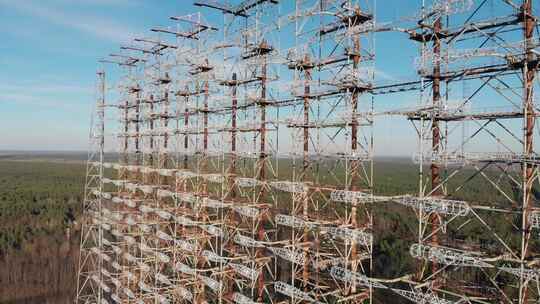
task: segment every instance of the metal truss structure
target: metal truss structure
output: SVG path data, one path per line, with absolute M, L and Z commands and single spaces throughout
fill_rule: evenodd
M 534 235 L 537 201 L 533 194 L 533 185 L 538 183 L 538 168 L 537 153 L 534 145 L 538 132 L 535 128 L 537 108 L 533 92 L 538 86 L 538 20 L 533 13 L 533 1 L 485 1 L 453 0 L 424 3 L 422 12 L 416 18 L 415 25 L 399 29 L 420 45 L 421 53 L 415 62 L 420 78 L 418 84 L 421 97 L 417 109 L 401 111 L 410 120 L 418 134 L 419 149 L 413 158 L 420 168 L 419 191 L 417 195 L 396 197 L 392 201 L 414 208 L 418 223 L 418 241 L 410 247 L 410 255 L 418 261 L 417 272 L 413 278 L 414 296 L 402 295 L 417 303 L 531 303 L 539 301 L 539 281 L 534 277 L 538 242 Z M 466 202 L 461 199 L 463 192 L 474 191 L 473 179 L 481 179 L 503 200 Z M 470 227 L 481 227 L 482 233 L 473 233 Z M 422 294 L 440 298 L 427 300 Z M 402 84 L 401 88 L 410 88 L 411 84 Z M 396 92 L 401 85 L 397 84 L 392 90 Z
M 540 217 L 534 192 L 540 159 L 534 150 L 537 110 L 533 93 L 538 84 L 539 34 L 532 0 L 515 1 L 423 0 L 420 14 L 390 23 L 376 23 L 374 0 L 297 0 L 285 3 L 277 0 L 247 0 L 239 1 L 195 0 L 199 13 L 171 17 L 171 26 L 151 28 L 152 36 L 137 39 L 101 62 L 118 67 L 110 72 L 112 86 L 105 85 L 105 71 L 98 72 L 99 93 L 91 132 L 76 303 L 372 303 L 377 291 L 392 292 L 413 303 L 536 303 L 540 298 L 539 244 L 533 229 L 540 229 Z M 420 173 L 417 193 L 389 196 L 374 193 L 374 117 L 398 114 L 409 120 L 418 134 L 418 152 L 413 156 Z M 372 208 L 387 201 L 413 210 L 419 228 L 408 253 L 418 266 L 414 273 L 398 278 L 375 278 L 373 272 L 374 221 Z M 391 31 L 403 33 L 420 46 L 421 54 L 414 62 L 419 76 L 416 81 L 376 84 L 374 36 Z M 376 113 L 375 96 L 412 91 L 420 92 L 419 107 Z M 481 178 L 507 201 L 465 202 L 460 196 L 474 178 Z M 119 162 L 106 161 L 104 151 L 109 142 L 115 146 Z M 483 227 L 484 234 L 469 230 L 472 225 Z M 456 185 L 455 178 L 465 174 L 464 183 Z M 212 24 L 222 16 L 223 24 Z

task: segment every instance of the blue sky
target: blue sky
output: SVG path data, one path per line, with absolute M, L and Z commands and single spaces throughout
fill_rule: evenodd
M 175 15 L 184 15 L 202 9 L 192 6 L 192 0 L 0 0 L 0 33 L 2 40 L 0 47 L 0 126 L 2 133 L 0 140 L 0 150 L 86 150 L 90 115 L 94 97 L 95 74 L 98 59 L 117 50 L 119 45 L 137 37 L 148 35 L 150 27 L 169 24 L 168 17 Z M 380 77 L 391 79 L 410 78 L 415 76 L 413 61 L 419 49 L 402 34 L 381 34 L 376 38 L 377 54 L 377 70 Z M 376 122 L 376 148 L 383 155 L 410 155 L 416 148 L 414 130 L 403 118 L 394 118 Z M 378 1 L 377 18 L 382 21 L 413 14 L 420 1 L 416 0 L 394 1 Z M 410 106 L 417 102 L 417 94 L 403 94 L 378 98 L 377 102 L 383 108 Z M 209 15 L 208 22 L 220 24 L 220 20 Z M 285 6 L 290 5 L 293 0 L 284 0 Z
M 192 8 L 183 1 L 102 0 L 52 0 L 42 1 L 24 0 L 20 1 L 0 0 L 0 35 L 4 38 L 0 48 L 0 102 L 2 137 L 0 141 L 0 149 L 49 150 L 86 150 L 90 113 L 94 95 L 96 63 L 99 58 L 118 49 L 118 45 L 146 31 L 152 25 L 163 23 L 170 14 L 187 12 Z

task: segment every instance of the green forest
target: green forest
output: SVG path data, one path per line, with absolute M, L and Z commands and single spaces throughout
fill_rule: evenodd
M 51 247 L 65 245 L 66 241 L 71 244 L 70 249 L 62 254 L 70 254 L 70 267 L 65 269 L 64 280 L 72 280 L 70 275 L 76 267 L 76 249 L 78 242 L 77 219 L 80 214 L 86 168 L 82 160 L 71 159 L 67 161 L 52 160 L 47 158 L 34 160 L 27 158 L 14 160 L 5 158 L 0 160 L 0 216 L 3 220 L 0 224 L 0 258 L 20 252 L 28 256 L 38 248 L 43 248 L 45 238 L 47 246 Z M 374 250 L 374 276 L 381 278 L 393 278 L 411 272 L 415 266 L 415 260 L 408 255 L 409 246 L 417 239 L 417 226 L 414 212 L 406 207 L 393 203 L 383 203 L 373 207 L 375 237 Z M 374 193 L 381 195 L 415 194 L 418 187 L 418 166 L 407 159 L 381 159 L 375 162 L 374 173 Z M 468 179 L 467 186 L 451 195 L 450 198 L 461 199 L 473 202 L 488 202 L 496 206 L 507 204 L 504 197 L 496 191 L 479 175 L 474 176 L 474 171 L 467 169 L 453 178 L 450 187 L 457 187 Z M 482 242 L 483 229 L 477 225 L 470 225 L 459 232 L 448 229 L 452 237 L 472 243 Z M 515 231 L 504 231 L 502 227 L 499 233 L 513 242 Z M 497 178 L 497 171 L 486 171 L 492 178 Z M 510 186 L 502 184 L 506 191 L 512 193 Z M 49 253 L 51 258 L 58 253 L 54 250 Z M 51 265 L 55 263 L 47 260 L 44 265 Z M 70 229 L 72 236 L 65 237 Z M 12 281 L 18 278 L 6 278 Z
M 84 185 L 85 167 L 82 163 L 66 163 L 46 161 L 12 161 L 0 160 L 0 217 L 3 221 L 0 225 L 0 252 L 9 249 L 20 249 L 40 236 L 57 237 L 61 239 L 66 230 L 75 220 L 80 211 Z

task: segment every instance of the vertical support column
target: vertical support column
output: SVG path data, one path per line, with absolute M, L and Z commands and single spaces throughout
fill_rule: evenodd
M 303 61 L 305 79 L 303 103 L 303 114 L 304 118 L 303 125 L 303 165 L 301 179 L 305 183 L 310 164 L 309 157 L 309 122 L 310 100 L 310 82 L 312 77 L 311 72 L 310 59 L 307 53 Z M 309 250 L 309 246 L 304 246 L 303 251 L 304 259 L 304 263 L 302 271 L 302 275 L 303 287 L 305 291 L 308 291 L 309 274 L 309 260 L 308 256 Z M 304 193 L 302 199 L 303 206 L 302 209 L 304 218 L 307 219 L 309 215 L 308 213 L 309 207 L 309 193 Z M 305 226 L 302 238 L 303 242 L 307 242 L 309 234 L 309 228 Z
M 351 133 L 351 149 L 353 154 L 356 154 L 358 147 L 358 124 L 356 116 L 358 109 L 359 92 L 357 88 L 353 88 L 352 91 L 351 110 L 352 114 Z M 351 191 L 359 191 L 358 187 L 359 177 L 359 169 L 360 164 L 358 160 L 354 159 L 351 162 L 350 170 L 351 178 Z M 359 35 L 353 38 L 353 52 L 352 56 L 353 66 L 353 71 L 357 70 L 360 62 L 361 56 L 360 57 L 361 48 Z M 356 241 L 354 239 L 351 243 L 351 270 L 355 273 L 357 270 L 358 266 L 356 261 L 358 248 Z M 351 224 L 353 228 L 358 228 L 357 217 L 357 209 L 356 204 L 353 204 L 351 210 Z M 351 293 L 356 293 L 356 285 L 353 283 L 351 287 Z M 359 10 L 357 13 L 360 14 Z
M 98 92 L 95 112 L 93 113 L 89 137 L 89 148 L 84 195 L 84 199 L 82 211 L 83 214 L 81 232 L 80 248 L 77 273 L 77 286 L 75 303 L 86 303 L 90 302 L 101 303 L 103 298 L 103 293 L 102 286 L 91 277 L 96 276 L 101 283 L 103 280 L 103 275 L 101 271 L 103 264 L 103 257 L 91 251 L 92 247 L 97 247 L 98 251 L 103 253 L 103 233 L 101 223 L 101 218 L 95 218 L 95 216 L 101 217 L 102 192 L 103 188 L 103 171 L 105 136 L 105 95 L 106 91 L 105 78 L 105 72 L 99 70 L 97 74 L 98 80 L 97 88 Z M 101 194 L 96 197 L 95 192 Z
M 433 72 L 433 77 L 432 94 L 434 111 L 437 111 L 440 106 L 441 100 L 441 84 L 440 80 L 441 76 L 441 63 L 439 59 L 441 54 L 441 41 L 439 38 L 439 34 L 442 29 L 442 22 L 440 17 L 435 21 L 433 33 L 433 51 L 435 60 Z M 439 196 L 443 193 L 440 188 L 441 179 L 440 174 L 440 165 L 432 162 L 431 167 L 431 184 L 432 196 Z M 438 154 L 440 151 L 441 139 L 439 121 L 433 114 L 431 132 L 432 130 L 432 154 Z M 433 233 L 430 241 L 431 245 L 436 246 L 439 244 L 438 232 L 435 232 L 439 229 L 440 223 L 438 215 L 434 213 L 435 214 L 430 215 L 429 221 Z M 434 261 L 431 265 L 433 273 L 437 272 L 438 266 Z
M 237 74 L 233 72 L 232 76 L 232 80 L 233 84 L 232 89 L 232 95 L 231 118 L 231 128 L 232 126 L 231 135 L 231 161 L 230 168 L 228 174 L 230 175 L 229 180 L 229 188 L 228 190 L 230 197 L 234 198 L 236 195 L 235 187 L 234 183 L 234 179 L 236 175 L 237 157 L 237 149 L 236 145 L 237 135 L 237 102 L 238 104 L 237 95 Z
M 441 65 L 439 60 L 441 52 L 441 42 L 438 36 L 442 27 L 442 23 L 440 18 L 438 18 L 434 26 L 434 44 L 433 49 L 435 61 L 434 65 L 432 90 L 433 106 L 436 111 L 440 104 L 440 97 L 441 99 L 440 87 Z M 432 152 L 435 154 L 440 151 L 440 136 L 439 121 L 435 118 L 433 118 L 432 127 Z M 431 163 L 431 189 L 434 190 L 440 185 L 440 168 L 439 164 Z M 441 193 L 440 189 L 433 191 L 433 195 L 440 195 Z
M 124 138 L 122 146 L 121 157 L 120 161 L 122 162 L 122 165 L 128 165 L 128 158 L 127 153 L 129 138 L 128 131 L 129 133 L 129 116 L 128 118 L 129 110 L 129 98 L 126 98 L 123 105 L 124 106 L 123 117 L 123 126 Z M 128 91 L 128 95 L 130 92 L 132 91 Z M 138 138 L 138 134 L 137 132 L 137 136 Z M 121 177 L 124 178 L 125 176 Z
M 237 147 L 236 143 L 237 139 L 237 105 L 238 101 L 237 96 L 237 73 L 232 73 L 231 94 L 231 130 L 230 134 L 231 138 L 231 157 L 226 179 L 227 185 L 227 191 L 225 199 L 232 199 L 234 205 L 237 202 L 235 201 L 237 194 L 235 188 L 235 180 L 237 172 Z M 234 210 L 229 215 L 229 219 L 231 227 L 236 227 L 238 224 Z M 237 249 L 234 242 L 229 242 L 228 250 L 230 251 L 232 257 L 237 254 Z M 228 280 L 228 291 L 233 291 L 235 283 L 234 277 Z
M 106 91 L 105 78 L 105 72 L 103 71 L 98 72 L 99 84 L 100 99 L 97 106 L 97 115 L 99 134 L 99 171 L 98 190 L 101 196 L 97 198 L 97 207 L 100 217 L 102 214 L 102 198 L 101 194 L 103 191 L 103 180 L 104 172 L 103 168 L 104 156 L 105 132 L 105 95 Z M 103 230 L 101 224 L 98 227 L 98 236 L 97 245 L 100 252 L 103 252 Z M 101 255 L 98 258 L 98 275 L 101 283 L 103 280 L 103 274 L 101 270 L 103 267 L 103 259 Z M 98 304 L 104 299 L 103 290 L 100 284 L 98 295 Z
M 140 131 L 140 126 L 142 118 L 140 112 L 141 94 L 139 89 L 136 93 L 136 97 L 135 110 L 136 114 L 135 121 L 135 127 L 137 136 L 135 138 L 135 150 L 134 152 L 136 160 L 135 163 L 137 166 L 141 164 L 141 160 L 140 157 L 141 153 L 140 144 L 140 140 L 138 135 Z
M 154 119 L 153 115 L 148 116 L 150 117 L 150 123 L 150 139 L 149 158 L 148 167 L 152 167 L 154 163 L 154 131 L 153 133 L 154 127 Z M 150 113 L 153 114 L 154 112 L 154 96 L 150 95 L 149 99 L 150 109 Z M 150 181 L 145 181 L 146 184 Z
M 304 86 L 303 109 L 303 114 L 304 118 L 303 125 L 303 163 L 302 180 L 306 180 L 305 179 L 309 166 L 309 156 L 308 158 L 309 150 L 309 121 L 310 99 L 310 82 L 312 77 L 311 74 L 311 68 L 309 65 L 310 59 L 307 53 L 303 61 L 305 61 L 304 66 L 305 82 Z
M 166 86 L 164 94 L 164 108 L 162 112 L 163 116 L 162 119 L 164 119 L 164 129 L 165 131 L 163 135 L 164 137 L 163 148 L 164 150 L 162 154 L 163 156 L 159 168 L 168 168 L 168 161 L 169 155 L 168 155 L 169 133 L 168 127 L 169 125 L 169 106 L 170 104 L 168 92 L 168 88 Z
M 189 88 L 186 84 L 185 91 L 185 97 L 184 118 L 184 128 L 185 126 L 184 135 L 184 154 L 185 152 L 183 159 L 183 169 L 188 169 L 188 162 L 189 158 L 188 154 L 189 142 L 189 138 L 187 130 L 188 130 L 189 122 L 189 111 L 188 107 L 189 103 Z
M 264 183 L 266 176 L 266 161 L 267 157 L 266 152 L 266 107 L 267 65 L 266 59 L 264 57 L 261 69 L 262 74 L 261 77 L 261 92 L 260 109 L 261 113 L 260 130 L 260 147 L 258 175 L 257 179 Z M 264 286 L 265 284 L 264 271 L 260 271 L 257 284 L 257 298 L 259 302 L 263 301 Z M 263 241 L 265 236 L 264 219 L 261 218 L 261 222 L 258 223 L 257 228 L 257 236 L 258 240 Z M 257 195 L 256 203 L 259 203 L 260 199 L 264 196 L 265 190 L 263 185 Z M 264 250 L 260 248 L 256 248 L 256 258 L 262 257 Z
M 105 135 L 105 106 L 106 84 L 106 77 L 104 71 L 99 71 L 98 73 L 99 83 L 99 87 L 100 99 L 98 102 L 98 108 L 97 112 L 100 138 L 99 139 L 99 158 L 101 165 L 104 161 L 104 157 Z M 103 166 L 100 166 L 100 177 L 103 177 Z
M 202 173 L 207 173 L 208 169 L 208 141 L 209 137 L 208 122 L 209 114 L 208 110 L 209 90 L 209 80 L 205 74 L 206 80 L 205 78 L 203 90 L 204 91 L 203 112 L 203 156 L 202 168 Z M 202 179 L 202 193 L 205 197 L 208 193 L 208 184 L 206 179 Z M 206 66 L 209 66 L 208 60 L 206 60 Z
M 198 179 L 203 184 L 198 184 L 198 191 L 200 196 L 204 197 L 208 197 L 208 181 L 200 175 L 208 173 L 208 142 L 209 138 L 208 119 L 209 84 L 209 76 L 203 73 L 203 82 L 202 86 L 203 100 L 203 143 L 202 160 L 198 172 L 199 176 Z M 201 281 L 200 286 L 200 292 L 199 299 L 200 303 L 205 303 L 209 297 L 206 292 L 208 289 L 205 284 Z M 204 222 L 208 223 L 209 219 L 208 214 L 204 211 L 197 211 L 198 215 Z M 196 264 L 198 269 L 202 269 L 205 261 L 201 256 L 198 256 Z M 204 67 L 208 67 L 209 63 L 208 59 L 205 59 Z M 201 117 L 199 113 L 197 117 Z M 202 186 L 202 189 L 199 187 Z M 198 93 L 199 89 L 197 89 Z
M 258 179 L 263 180 L 265 179 L 266 146 L 266 82 L 267 66 L 265 61 L 261 68 L 262 73 L 261 78 L 261 99 L 259 103 L 260 109 L 260 149 L 259 158 Z
M 532 51 L 534 47 L 532 39 L 534 35 L 535 20 L 532 15 L 533 11 L 532 4 L 534 0 L 524 0 L 522 5 L 523 25 L 525 44 L 525 57 L 523 65 L 523 74 L 524 88 L 523 97 L 524 119 L 524 147 L 523 156 L 527 158 L 533 155 L 534 151 L 533 146 L 535 119 L 533 93 L 535 74 L 536 76 L 536 67 L 532 65 L 535 57 Z M 523 165 L 523 174 L 522 231 L 521 254 L 520 260 L 522 269 L 524 268 L 529 254 L 530 226 L 529 219 L 532 209 L 531 199 L 532 195 L 532 186 L 534 182 L 534 173 L 535 165 L 526 161 Z M 520 299 L 519 303 L 527 303 L 528 295 L 528 281 L 521 274 L 520 283 Z

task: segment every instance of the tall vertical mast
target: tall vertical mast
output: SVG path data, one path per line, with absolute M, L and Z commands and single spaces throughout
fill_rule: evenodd
M 534 146 L 534 130 L 536 119 L 534 104 L 534 81 L 536 77 L 537 69 L 537 65 L 533 51 L 535 44 L 533 40 L 536 20 L 533 16 L 533 0 L 524 0 L 522 6 L 522 11 L 525 54 L 523 65 L 523 83 L 524 81 L 523 94 L 524 128 L 523 149 L 523 154 L 526 160 L 523 165 L 523 179 L 522 228 L 521 261 L 521 267 L 525 267 L 530 257 L 529 248 L 530 244 L 531 230 L 530 216 L 533 209 L 532 199 L 533 193 L 533 185 L 536 178 L 534 171 L 537 167 L 529 161 L 535 155 Z M 527 303 L 528 299 L 528 281 L 522 274 L 520 285 L 520 299 L 519 303 Z
M 103 257 L 98 253 L 102 252 L 103 247 L 102 238 L 103 232 L 100 220 L 102 209 L 102 202 L 101 193 L 103 189 L 103 169 L 105 137 L 105 94 L 106 90 L 105 77 L 105 72 L 101 70 L 97 72 L 97 98 L 90 131 L 86 178 L 82 214 L 82 220 L 80 249 L 77 278 L 77 284 L 76 303 L 100 302 L 104 295 L 102 285 L 103 280 L 101 270 L 103 266 Z

